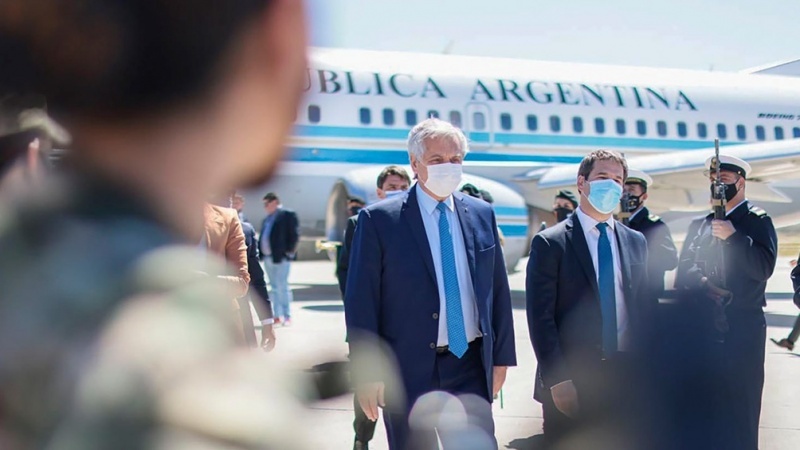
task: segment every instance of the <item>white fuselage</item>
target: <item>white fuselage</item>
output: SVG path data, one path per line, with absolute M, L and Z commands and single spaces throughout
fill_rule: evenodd
M 312 50 L 306 82 L 306 96 L 298 112 L 296 125 L 284 163 L 273 186 L 283 191 L 283 202 L 298 211 L 305 231 L 319 230 L 324 220 L 326 198 L 334 182 L 351 170 L 368 165 L 408 164 L 405 141 L 411 126 L 432 114 L 461 126 L 470 140 L 470 153 L 466 159 L 465 172 L 502 182 L 520 193 L 530 207 L 549 208 L 553 196 L 540 194 L 534 186 L 514 179 L 535 169 L 578 162 L 590 149 L 612 148 L 628 155 L 675 152 L 712 147 L 713 139 L 719 137 L 723 146 L 800 137 L 800 79 L 776 76 L 547 62 L 493 58 L 333 49 Z

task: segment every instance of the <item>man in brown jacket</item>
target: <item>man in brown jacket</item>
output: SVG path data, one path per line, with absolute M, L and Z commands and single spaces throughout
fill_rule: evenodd
M 204 212 L 205 224 L 205 233 L 199 246 L 224 257 L 230 270 L 236 274 L 208 274 L 223 280 L 235 290 L 236 297 L 231 299 L 231 307 L 234 313 L 234 319 L 240 335 L 236 337 L 240 344 L 246 344 L 248 341 L 247 337 L 252 334 L 252 339 L 255 340 L 252 316 L 247 324 L 239 312 L 240 306 L 237 298 L 244 297 L 247 293 L 250 279 L 247 260 L 247 250 L 244 233 L 236 211 L 232 209 L 210 204 L 206 204 Z

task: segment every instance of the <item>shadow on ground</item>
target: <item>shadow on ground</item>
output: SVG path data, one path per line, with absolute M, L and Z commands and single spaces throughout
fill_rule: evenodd
M 521 450 L 545 450 L 546 448 L 544 441 L 544 434 L 539 434 L 524 438 L 515 439 L 504 446 L 508 449 Z

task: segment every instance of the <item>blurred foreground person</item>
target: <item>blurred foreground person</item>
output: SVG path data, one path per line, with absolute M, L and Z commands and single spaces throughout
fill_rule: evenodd
M 679 443 L 684 448 L 739 450 L 757 450 L 764 375 L 766 324 L 763 309 L 766 305 L 765 289 L 777 263 L 777 235 L 771 219 L 764 210 L 749 203 L 746 197 L 747 176 L 752 174 L 750 165 L 736 156 L 709 157 L 706 164 L 715 212 L 691 221 L 680 255 L 675 284 L 680 299 L 693 307 L 686 318 L 696 329 L 697 338 L 685 356 L 694 372 L 688 373 L 683 404 L 693 406 L 691 415 L 680 414 L 688 420 L 682 431 L 687 441 Z M 698 430 L 696 423 L 703 424 Z
M 60 125 L 47 115 L 44 97 L 35 94 L 25 95 L 0 92 L 0 206 L 10 203 L 16 198 L 22 197 L 38 184 L 46 173 L 51 164 L 49 158 L 53 144 L 65 145 L 70 142 L 70 135 Z
M 0 52 L 4 59 L 0 85 L 20 92 L 39 91 L 75 138 L 66 178 L 31 197 L 0 223 L 0 449 L 75 449 L 302 448 L 302 435 L 292 430 L 300 410 L 275 371 L 246 351 L 235 351 L 236 329 L 230 317 L 230 299 L 236 296 L 230 285 L 199 273 L 225 273 L 224 260 L 204 257 L 198 247 L 203 231 L 203 204 L 215 193 L 265 181 L 278 163 L 303 87 L 306 64 L 303 8 L 300 0 L 242 0 L 234 2 L 203 0 L 88 0 L 74 3 L 55 0 L 3 0 L 0 4 Z
M 370 420 L 378 420 L 378 406 L 382 407 L 390 449 L 397 450 L 435 448 L 437 431 L 445 449 L 486 449 L 497 448 L 490 403 L 505 381 L 507 367 L 516 365 L 510 293 L 494 212 L 488 203 L 455 191 L 461 182 L 462 163 L 467 150 L 467 140 L 461 131 L 448 123 L 437 119 L 428 119 L 415 126 L 409 134 L 408 147 L 411 166 L 419 182 L 405 194 L 390 198 L 364 209 L 360 214 L 353 241 L 345 297 L 346 321 L 360 405 Z M 400 382 L 388 380 L 369 370 L 361 347 L 377 340 L 385 342 L 398 362 Z M 428 419 L 441 417 L 452 402 L 441 400 L 436 391 L 455 399 L 463 420 L 443 422 Z

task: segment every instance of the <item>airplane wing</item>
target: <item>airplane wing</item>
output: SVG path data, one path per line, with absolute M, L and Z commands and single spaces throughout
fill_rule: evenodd
M 709 195 L 709 180 L 704 174 L 706 158 L 714 154 L 713 145 L 706 149 L 674 152 L 628 158 L 628 165 L 648 173 L 655 180 L 649 192 L 648 206 L 660 211 L 704 211 L 708 209 Z M 790 203 L 791 199 L 773 185 L 777 182 L 800 178 L 800 139 L 794 139 L 753 144 L 723 145 L 722 154 L 736 156 L 748 162 L 753 170 L 748 174 L 747 199 L 760 202 Z M 579 165 L 575 164 L 531 171 L 513 180 L 522 185 L 528 185 L 526 191 L 530 191 L 531 182 L 549 203 L 553 196 L 559 189 L 574 189 Z

